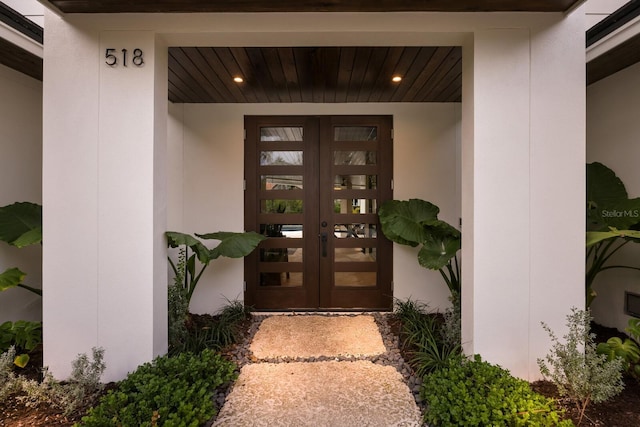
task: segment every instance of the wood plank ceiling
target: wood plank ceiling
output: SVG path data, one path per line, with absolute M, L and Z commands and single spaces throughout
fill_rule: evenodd
M 148 13 L 161 12 L 165 13 L 174 12 L 355 12 L 431 11 L 459 12 L 512 11 L 565 12 L 583 0 L 371 0 L 367 1 L 357 0 L 136 0 L 49 0 L 48 2 L 64 13 L 114 13 L 135 12 Z
M 460 102 L 462 73 L 461 47 L 280 47 L 268 48 L 176 47 L 169 49 L 169 100 L 178 103 L 293 103 L 297 102 L 332 103 L 355 102 Z M 243 83 L 234 83 L 234 77 L 242 77 Z M 402 77 L 401 82 L 392 82 L 394 76 Z

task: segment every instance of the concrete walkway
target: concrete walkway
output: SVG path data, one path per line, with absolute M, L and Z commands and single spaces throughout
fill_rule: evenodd
M 249 347 L 253 362 L 242 367 L 239 377 L 213 425 L 234 427 L 249 426 L 290 427 L 319 426 L 335 427 L 362 426 L 421 426 L 420 413 L 412 394 L 399 372 L 392 366 L 384 366 L 368 360 L 387 352 L 374 318 L 369 315 L 349 316 L 297 315 L 270 316 L 262 322 Z

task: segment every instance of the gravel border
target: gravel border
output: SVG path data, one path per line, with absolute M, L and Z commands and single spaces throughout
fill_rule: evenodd
M 380 333 L 386 350 L 384 354 L 372 356 L 326 356 L 302 358 L 282 357 L 270 358 L 258 360 L 253 354 L 249 347 L 263 320 L 275 314 L 252 314 L 251 323 L 243 341 L 226 353 L 237 366 L 235 373 L 239 374 L 242 367 L 247 364 L 262 363 L 318 362 L 323 361 L 347 361 L 366 360 L 376 364 L 393 367 L 401 374 L 412 393 L 418 407 L 423 415 L 425 408 L 425 403 L 420 397 L 421 378 L 416 377 L 412 369 L 402 357 L 399 348 L 398 337 L 392 332 L 386 318 L 393 313 L 369 312 L 347 313 L 326 313 L 309 312 L 301 313 L 283 314 L 294 316 L 354 316 L 368 315 L 373 317 Z M 215 398 L 216 407 L 221 408 L 234 385 L 233 383 L 223 389 L 219 389 Z M 215 422 L 215 418 L 205 425 L 209 426 Z

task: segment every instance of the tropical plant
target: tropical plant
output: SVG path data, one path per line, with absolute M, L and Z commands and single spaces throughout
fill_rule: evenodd
M 194 234 L 199 238 L 207 240 L 211 239 L 221 241 L 218 245 L 212 249 L 207 248 L 199 239 L 188 234 L 177 232 L 169 231 L 165 233 L 168 240 L 168 246 L 172 248 L 181 248 L 185 250 L 186 267 L 184 273 L 184 287 L 186 291 L 187 305 L 188 306 L 199 280 L 211 261 L 220 257 L 239 258 L 244 257 L 251 253 L 266 236 L 253 232 L 219 232 L 203 234 Z M 169 261 L 175 276 L 182 276 L 176 265 L 169 257 Z M 196 259 L 201 265 L 198 270 Z
M 640 270 L 640 267 L 607 264 L 611 257 L 630 242 L 640 243 L 640 202 L 640 198 L 629 199 L 625 186 L 612 170 L 600 163 L 589 163 L 586 168 L 587 184 L 586 209 L 587 221 L 586 244 L 586 275 L 585 282 L 587 307 L 597 295 L 592 286 L 597 275 L 604 270 L 620 268 Z
M 541 373 L 558 387 L 559 395 L 566 396 L 574 402 L 580 414 L 579 426 L 587 407 L 591 402 L 598 403 L 606 401 L 620 393 L 624 387 L 622 380 L 623 359 L 616 357 L 609 361 L 605 355 L 598 354 L 595 342 L 595 335 L 590 330 L 591 319 L 590 310 L 580 310 L 573 308 L 567 318 L 568 333 L 564 336 L 564 343 L 559 340 L 547 324 L 542 321 L 542 327 L 549 335 L 553 345 L 550 353 L 543 359 L 537 360 Z
M 604 343 L 597 344 L 597 353 L 606 355 L 609 361 L 619 357 L 623 360 L 624 368 L 628 374 L 633 376 L 637 379 L 640 379 L 640 347 L 638 343 L 640 340 L 640 319 L 636 318 L 630 318 L 628 324 L 626 331 L 631 337 L 624 340 L 618 337 L 611 337 Z
M 467 360 L 461 356 L 449 359 L 445 366 L 425 377 L 420 393 L 427 404 L 424 420 L 430 425 L 447 427 L 462 426 L 529 426 L 568 427 L 574 424 L 569 420 L 563 420 L 563 411 L 557 409 L 553 400 L 533 392 L 526 381 L 515 378 L 506 370 L 481 360 L 480 356 L 476 355 L 473 360 Z
M 29 353 L 31 352 L 42 343 L 42 322 L 28 321 L 21 320 L 13 322 L 9 321 L 0 324 L 0 352 L 4 352 L 13 346 L 18 353 L 15 357 L 14 364 L 22 369 L 27 365 L 30 359 Z
M 418 199 L 409 200 L 390 200 L 383 203 L 378 211 L 383 233 L 387 238 L 396 243 L 413 247 L 421 246 L 418 255 L 418 262 L 422 267 L 432 270 L 438 270 L 446 283 L 454 299 L 459 298 L 461 288 L 459 262 L 456 254 L 461 247 L 461 232 L 444 221 L 438 219 L 439 207 L 429 202 Z
M 40 205 L 28 202 L 19 202 L 8 206 L 0 207 L 0 240 L 4 241 L 12 246 L 20 248 L 34 244 L 42 243 L 42 208 Z M 23 283 L 26 274 L 17 268 L 9 268 L 0 274 L 0 292 L 15 287 L 20 287 L 41 296 L 42 292 L 40 289 L 29 286 Z

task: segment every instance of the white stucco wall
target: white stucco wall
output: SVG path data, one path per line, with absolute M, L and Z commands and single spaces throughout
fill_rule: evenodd
M 440 217 L 454 225 L 458 225 L 460 192 L 458 185 L 460 136 L 459 132 L 460 112 L 459 104 L 253 104 L 218 105 L 212 104 L 171 104 L 169 126 L 169 194 L 170 203 L 168 210 L 169 228 L 186 232 L 238 231 L 243 229 L 243 210 L 244 144 L 243 139 L 244 115 L 306 115 L 375 114 L 394 116 L 394 199 L 420 198 L 431 201 L 441 208 Z M 448 290 L 439 273 L 423 269 L 418 265 L 416 249 L 396 245 L 394 249 L 394 297 L 402 299 L 411 298 L 428 302 L 433 309 L 448 307 Z M 191 305 L 192 311 L 199 313 L 212 313 L 226 303 L 226 299 L 243 298 L 243 260 L 217 259 L 202 278 Z
M 640 169 L 637 164 L 640 157 L 640 124 L 637 119 L 640 109 L 640 64 L 636 64 L 591 85 L 587 89 L 587 162 L 601 162 L 613 170 L 624 183 L 630 198 L 640 197 Z M 602 324 L 622 330 L 627 326 L 629 316 L 624 314 L 624 291 L 640 293 L 640 271 L 616 269 L 602 272 L 596 279 L 594 287 L 598 295 L 592 304 L 592 308 L 595 319 Z M 640 267 L 640 245 L 629 244 L 611 259 L 611 263 Z
M 34 79 L 0 64 L 0 141 L 3 153 L 0 157 L 0 207 L 21 201 L 42 203 L 42 120 L 42 83 Z M 42 247 L 38 245 L 17 249 L 0 241 L 0 271 L 13 267 L 18 267 L 27 274 L 25 283 L 40 289 L 42 278 Z M 23 289 L 14 288 L 0 293 L 0 323 L 7 320 L 40 320 L 42 315 L 41 310 L 42 301 L 40 297 Z

